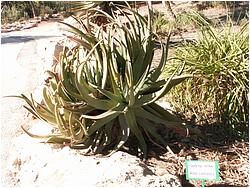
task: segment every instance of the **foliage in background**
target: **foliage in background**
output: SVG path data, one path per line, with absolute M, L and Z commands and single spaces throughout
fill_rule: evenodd
M 170 20 L 166 17 L 165 13 L 155 10 L 154 10 L 152 22 L 153 22 L 153 30 L 159 35 L 163 35 L 166 33 L 167 33 L 172 30 L 173 31 L 178 30 L 182 31 L 183 30 L 192 29 L 196 27 L 196 26 L 193 21 L 189 19 L 189 13 L 184 11 L 177 14 L 175 20 Z M 199 13 L 199 15 L 208 21 L 202 13 Z
M 106 16 L 103 16 L 99 11 L 103 11 L 104 12 L 108 14 L 110 16 L 112 16 L 111 10 L 114 8 L 113 5 L 113 3 L 109 1 L 84 1 L 80 2 L 71 2 L 72 6 L 73 6 L 72 10 L 75 14 L 76 15 L 82 19 L 82 20 L 87 19 L 91 22 L 95 23 L 98 25 L 106 24 L 109 20 Z M 96 10 L 100 10 L 98 11 Z
M 198 2 L 197 1 L 193 2 L 194 3 L 199 7 L 200 6 L 199 10 L 197 13 L 213 26 L 215 27 L 219 27 L 223 26 L 228 18 L 226 17 L 228 17 L 236 24 L 241 24 L 238 22 L 240 22 L 245 19 L 248 20 L 249 18 L 248 11 L 249 13 L 249 2 L 245 1 L 241 1 L 237 2 L 233 1 L 202 1 Z M 165 36 L 163 35 L 171 30 L 174 32 L 181 33 L 181 32 L 196 29 L 197 25 L 191 20 L 189 18 L 189 14 L 188 12 L 184 10 L 176 13 L 174 19 L 169 19 L 166 13 L 167 12 L 163 12 L 155 10 L 154 9 L 153 23 L 153 27 L 155 32 L 156 32 L 160 35 Z M 203 10 L 207 8 L 221 8 L 226 10 L 223 10 L 227 12 L 227 16 L 223 16 L 213 17 L 211 20 L 205 17 L 204 14 Z
M 201 10 L 211 8 L 221 7 L 224 8 L 234 8 L 238 6 L 240 5 L 238 4 L 246 3 L 247 5 L 248 1 L 200 1 L 197 5 L 198 10 Z
M 1 2 L 1 23 L 6 23 L 13 22 L 22 18 L 25 19 L 29 18 L 32 13 L 33 12 L 28 11 L 27 8 L 30 5 L 26 3 L 28 2 L 23 3 L 13 2 Z
M 146 157 L 147 153 L 147 141 L 149 140 L 165 147 L 166 143 L 155 127 L 161 125 L 179 132 L 186 134 L 186 129 L 190 134 L 198 132 L 186 125 L 178 118 L 167 111 L 155 103 L 159 99 L 171 90 L 170 89 L 192 75 L 180 75 L 181 71 L 178 67 L 168 79 L 161 79 L 160 76 L 167 60 L 168 44 L 161 45 L 162 53 L 161 59 L 157 67 L 152 68 L 152 60 L 154 55 L 155 45 L 155 35 L 152 31 L 150 17 L 148 21 L 134 10 L 124 7 L 125 11 L 121 10 L 119 5 L 115 7 L 127 22 L 121 21 L 119 16 L 114 18 L 104 12 L 98 11 L 108 18 L 110 23 L 104 30 L 100 27 L 92 30 L 82 23 L 80 19 L 75 19 L 82 26 L 81 30 L 69 24 L 64 23 L 74 35 L 69 37 L 78 43 L 75 47 L 68 52 L 65 50 L 60 62 L 59 72 L 52 72 L 48 71 L 51 77 L 43 91 L 43 103 L 39 104 L 32 99 L 32 95 L 30 99 L 23 95 L 20 97 L 25 100 L 29 106 L 25 107 L 35 116 L 53 125 L 57 132 L 53 135 L 43 136 L 39 138 L 47 138 L 47 142 L 58 143 L 68 143 L 71 147 L 78 148 L 87 148 L 94 153 L 111 153 L 119 149 L 129 138 L 134 137 L 138 140 L 137 145 Z M 39 137 L 31 134 L 26 131 L 30 136 Z
M 165 14 L 156 10 L 154 10 L 153 15 L 153 28 L 156 33 L 162 33 L 170 30 L 169 25 L 170 25 L 166 18 L 165 19 Z
M 65 15 L 70 14 L 68 10 L 72 7 L 70 3 L 66 1 L 63 2 L 55 1 L 8 1 L 2 1 L 1 4 L 1 22 L 4 23 L 11 23 L 18 20 L 22 19 L 22 20 L 35 17 L 35 16 L 39 16 L 44 17 L 45 14 L 48 14 L 50 16 L 53 14 L 60 12 L 64 12 Z
M 109 20 L 105 15 L 104 17 L 100 11 L 101 11 L 107 14 L 112 17 L 114 17 L 112 10 L 116 9 L 115 8 L 115 5 L 132 6 L 134 5 L 134 2 L 114 1 L 83 1 L 79 2 L 72 2 L 70 3 L 72 7 L 71 10 L 74 14 L 75 15 L 83 20 L 86 19 L 87 19 L 91 22 L 96 24 L 100 26 L 100 25 L 104 25 L 109 22 Z
M 240 31 L 235 31 L 232 24 L 229 20 L 224 28 L 217 30 L 209 24 L 209 23 L 196 13 L 192 12 L 190 15 L 190 19 L 199 27 L 200 33 L 200 39 L 196 42 L 188 43 L 184 43 L 182 48 L 178 49 L 175 54 L 175 58 L 174 63 L 178 65 L 181 61 L 185 63 L 185 71 L 188 73 L 192 73 L 196 76 L 191 80 L 187 80 L 180 85 L 173 89 L 168 97 L 177 109 L 187 117 L 195 116 L 198 123 L 205 123 L 220 122 L 234 135 L 242 137 L 248 137 L 249 109 L 249 102 L 248 98 L 249 86 L 249 69 L 248 65 L 249 59 L 249 44 L 248 21 L 240 27 Z

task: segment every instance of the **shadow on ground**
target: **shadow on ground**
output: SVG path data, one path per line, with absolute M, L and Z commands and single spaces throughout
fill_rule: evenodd
M 27 36 L 23 35 L 25 36 L 11 35 L 13 36 L 2 36 L 1 39 L 1 44 L 9 44 L 18 43 L 27 42 L 33 40 L 37 40 L 47 38 L 57 37 L 55 36 Z
M 146 164 L 156 169 L 160 167 L 165 169 L 172 174 L 177 175 L 182 183 L 182 187 L 188 187 L 201 186 L 200 182 L 192 180 L 186 180 L 185 164 L 185 160 L 200 160 L 219 161 L 220 181 L 205 181 L 206 187 L 239 187 L 248 185 L 248 177 L 249 155 L 248 157 L 249 149 L 249 145 L 248 140 L 238 140 L 230 136 L 223 126 L 219 125 L 205 125 L 201 126 L 198 126 L 204 136 L 203 138 L 192 135 L 188 137 L 183 137 L 164 128 L 159 128 L 158 133 L 166 139 L 171 152 L 169 150 L 161 148 L 147 139 L 148 151 L 148 158 Z M 138 155 L 138 149 L 134 146 L 138 145 L 136 139 L 132 137 L 125 145 L 128 148 L 123 150 L 133 155 Z

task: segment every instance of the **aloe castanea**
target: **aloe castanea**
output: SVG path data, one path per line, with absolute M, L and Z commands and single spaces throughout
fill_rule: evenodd
M 148 135 L 163 146 L 166 146 L 166 142 L 157 131 L 156 124 L 160 124 L 168 128 L 185 132 L 188 128 L 190 132 L 197 132 L 189 126 L 185 125 L 182 120 L 172 114 L 155 103 L 159 99 L 168 93 L 173 87 L 193 75 L 180 75 L 180 67 L 167 79 L 161 79 L 161 74 L 167 61 L 169 37 L 166 44 L 161 44 L 161 48 L 162 52 L 161 59 L 157 66 L 152 67 L 152 61 L 156 47 L 155 43 L 156 35 L 152 32 L 151 23 L 131 8 L 117 6 L 116 9 L 127 21 L 127 23 L 122 22 L 115 14 L 111 17 L 102 12 L 102 16 L 106 16 L 111 21 L 103 30 L 100 26 L 99 30 L 87 28 L 81 30 L 71 25 L 64 23 L 69 29 L 74 36 L 69 37 L 78 43 L 69 53 L 66 49 L 61 56 L 57 74 L 49 71 L 50 77 L 43 91 L 43 104 L 36 103 L 31 96 L 30 99 L 23 95 L 21 97 L 26 101 L 28 105 L 27 109 L 37 117 L 53 125 L 58 131 L 56 135 L 50 135 L 46 136 L 48 142 L 59 143 L 69 143 L 71 147 L 80 148 L 88 148 L 94 153 L 112 153 L 122 147 L 132 134 L 138 139 L 138 145 L 146 158 L 147 152 L 147 147 L 146 140 Z M 128 12 L 133 16 L 128 16 Z

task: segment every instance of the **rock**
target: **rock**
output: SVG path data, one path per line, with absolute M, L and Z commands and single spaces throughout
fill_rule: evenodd
M 39 25 L 37 24 L 41 22 L 41 19 L 40 18 L 37 18 L 28 20 L 24 21 L 16 22 L 10 24 L 6 24 L 1 26 L 1 31 L 2 33 L 14 31 L 19 31 L 25 29 L 29 29 L 35 27 L 36 27 Z
M 120 151 L 114 154 L 99 166 L 102 166 L 101 177 L 98 181 L 97 185 L 104 187 L 108 186 L 127 187 L 158 187 L 181 186 L 179 180 L 176 176 L 169 174 L 165 174 L 162 176 L 158 176 L 144 163 L 136 157 Z
M 147 165 L 138 158 L 127 153 L 119 151 L 115 153 L 110 157 L 96 156 L 85 156 L 81 150 L 73 150 L 66 146 L 64 147 L 55 147 L 55 145 L 40 143 L 40 140 L 37 140 L 26 135 L 21 135 L 14 140 L 14 146 L 10 156 L 9 172 L 10 178 L 6 183 L 9 182 L 8 186 L 33 187 L 83 187 L 109 187 L 158 187 L 181 186 L 180 180 L 175 176 L 167 173 L 161 176 L 157 176 Z M 34 133 L 47 134 L 51 131 L 50 127 L 42 122 L 40 122 L 30 130 Z
M 51 17 L 54 18 L 59 18 L 60 16 L 60 14 L 58 13 L 56 14 L 52 14 Z
M 23 28 L 24 29 L 28 29 L 33 27 L 37 27 L 37 23 L 30 23 L 26 24 Z
M 9 30 L 4 28 L 5 29 L 1 29 L 1 33 L 5 33 L 9 32 Z
M 169 112 L 174 111 L 175 111 L 174 106 L 173 108 L 173 104 L 172 106 L 169 102 L 165 101 L 157 101 L 156 103 L 166 110 L 171 111 Z

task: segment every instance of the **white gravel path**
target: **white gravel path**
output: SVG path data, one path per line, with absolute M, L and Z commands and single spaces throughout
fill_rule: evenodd
M 14 138 L 22 134 L 21 125 L 25 127 L 30 127 L 39 120 L 33 120 L 26 110 L 22 107 L 25 103 L 21 100 L 16 98 L 3 98 L 3 96 L 24 94 L 28 96 L 32 93 L 37 93 L 40 89 L 44 79 L 43 72 L 49 67 L 52 60 L 54 50 L 54 46 L 58 40 L 62 38 L 58 30 L 58 25 L 56 22 L 40 23 L 39 26 L 28 30 L 6 33 L 1 35 L 1 84 L 0 103 L 1 111 L 0 115 L 1 129 L 1 161 L 0 165 L 3 186 L 7 180 L 8 182 L 8 177 L 6 174 L 8 170 L 7 165 L 9 162 L 9 156 L 12 151 Z

